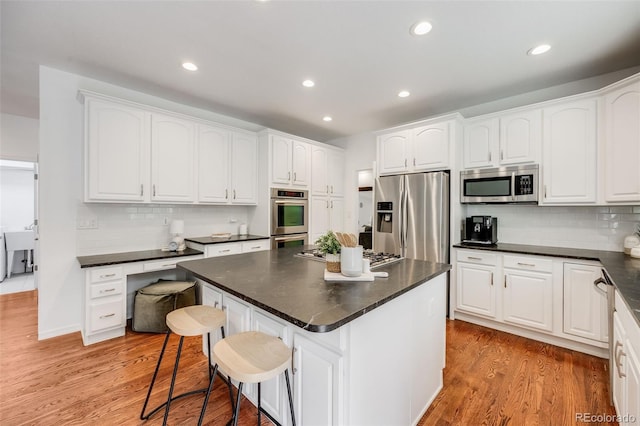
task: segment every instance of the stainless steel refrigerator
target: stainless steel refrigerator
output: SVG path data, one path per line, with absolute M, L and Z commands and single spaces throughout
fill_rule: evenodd
M 373 250 L 377 252 L 400 254 L 404 257 L 443 263 L 449 263 L 449 222 L 450 192 L 449 175 L 446 171 L 379 177 L 375 182 Z

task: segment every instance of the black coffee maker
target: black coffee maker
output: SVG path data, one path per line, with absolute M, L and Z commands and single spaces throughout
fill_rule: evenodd
M 465 229 L 463 243 L 487 245 L 492 245 L 497 243 L 497 218 L 489 216 L 472 216 L 466 218 Z

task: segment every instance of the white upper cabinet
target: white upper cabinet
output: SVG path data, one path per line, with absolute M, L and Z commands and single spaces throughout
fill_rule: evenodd
M 504 165 L 538 162 L 542 136 L 542 115 L 540 109 L 529 111 L 524 111 L 500 117 L 499 164 Z
M 298 141 L 284 136 L 276 135 L 270 135 L 270 141 L 271 145 L 270 149 L 271 161 L 271 185 L 277 187 L 287 187 L 303 189 L 308 189 L 310 184 L 311 168 L 311 145 L 304 142 Z
M 450 122 L 444 122 L 442 123 L 436 123 L 412 129 L 412 141 L 413 155 L 412 166 L 414 171 L 438 169 L 448 168 L 450 164 L 450 141 L 449 132 Z
M 410 132 L 406 130 L 378 136 L 378 157 L 379 173 L 383 174 L 404 172 L 408 171 L 408 154 L 410 147 Z
M 114 102 L 86 97 L 85 102 L 85 201 L 142 202 L 149 198 L 150 191 L 149 178 L 149 153 L 150 113 L 136 108 Z
M 456 121 L 449 119 L 445 120 L 437 119 L 431 122 L 423 122 L 412 127 L 379 135 L 377 141 L 377 153 L 378 171 L 379 175 L 447 169 L 451 168 L 452 149 L 455 143 L 453 126 Z
M 496 167 L 517 164 L 539 162 L 539 153 L 541 142 L 542 126 L 540 109 L 535 110 L 522 111 L 480 120 L 472 120 L 465 127 L 463 154 L 464 168 L 471 169 L 487 167 Z
M 194 165 L 195 149 L 195 123 L 184 120 L 158 114 L 152 114 L 151 163 L 152 192 L 151 201 L 193 202 L 195 198 L 195 169 Z
M 255 135 L 233 132 L 226 129 L 200 125 L 198 135 L 198 201 L 202 203 L 231 204 L 256 204 L 257 174 L 257 140 Z
M 495 158 L 496 147 L 494 147 L 498 139 L 499 121 L 496 117 L 491 119 L 479 121 L 473 121 L 465 125 L 463 154 L 464 158 L 463 163 L 465 168 L 473 169 L 493 166 Z
M 231 132 L 225 129 L 210 126 L 198 125 L 198 201 L 205 203 L 225 203 L 229 202 L 229 173 L 230 164 L 229 160 L 231 153 Z
M 311 186 L 312 195 L 328 196 L 335 197 L 342 197 L 344 194 L 344 159 L 343 152 L 336 149 L 332 149 L 320 146 L 314 146 L 311 148 L 312 156 L 311 167 L 312 173 Z
M 589 98 L 548 107 L 543 110 L 544 129 L 543 135 L 542 191 L 540 204 L 587 204 L 596 202 L 596 149 L 597 135 L 596 131 L 597 109 L 597 99 Z
M 631 82 L 608 93 L 604 97 L 604 126 L 605 130 L 603 156 L 604 154 L 604 182 L 605 202 L 640 202 L 640 77 L 636 77 Z

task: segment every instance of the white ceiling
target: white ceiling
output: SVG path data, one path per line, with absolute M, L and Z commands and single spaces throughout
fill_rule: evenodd
M 640 1 L 321 1 L 43 1 L 4 1 L 0 2 L 1 26 L 1 112 L 32 117 L 38 117 L 38 64 L 46 65 L 309 138 L 324 141 L 378 129 L 522 93 L 640 65 Z M 433 23 L 432 33 L 419 38 L 408 33 L 411 25 L 425 18 Z M 552 45 L 551 51 L 542 56 L 527 56 L 527 49 L 544 42 Z M 195 62 L 200 68 L 195 74 L 184 71 L 180 65 L 185 59 Z M 304 78 L 313 78 L 317 85 L 310 90 L 300 84 Z M 412 96 L 402 99 L 396 96 L 400 89 L 410 90 Z M 323 115 L 333 116 L 331 123 L 322 122 Z

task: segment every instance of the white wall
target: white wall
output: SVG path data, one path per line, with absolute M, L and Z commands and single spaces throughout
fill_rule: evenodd
M 38 337 L 43 339 L 80 330 L 82 319 L 82 287 L 84 283 L 84 272 L 80 268 L 75 256 L 160 248 L 168 242 L 168 227 L 163 224 L 165 219 L 185 219 L 185 236 L 203 236 L 215 232 L 235 232 L 239 223 L 248 221 L 253 217 L 254 207 L 111 204 L 85 204 L 82 200 L 83 106 L 77 97 L 79 89 L 89 90 L 253 131 L 259 129 L 257 125 L 171 102 L 156 97 L 43 66 L 40 71 L 39 208 L 40 229 L 38 274 L 39 297 L 38 316 Z M 95 218 L 98 224 L 98 229 L 77 230 L 77 222 Z M 235 219 L 237 223 L 230 223 L 228 219 Z
M 624 237 L 632 234 L 636 223 L 640 223 L 640 206 L 623 206 L 619 207 L 597 206 L 550 207 L 546 206 L 504 205 L 468 205 L 467 210 L 467 215 L 486 215 L 498 217 L 498 240 L 502 243 L 511 243 L 612 251 L 623 251 Z
M 37 159 L 39 132 L 39 122 L 37 119 L 2 113 L 0 116 L 0 159 L 35 162 Z

